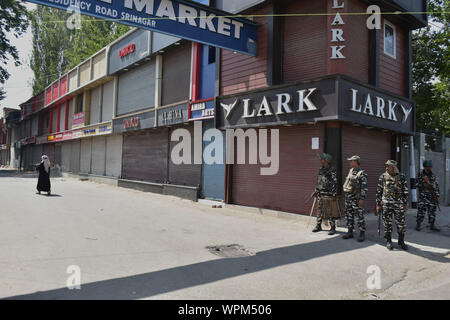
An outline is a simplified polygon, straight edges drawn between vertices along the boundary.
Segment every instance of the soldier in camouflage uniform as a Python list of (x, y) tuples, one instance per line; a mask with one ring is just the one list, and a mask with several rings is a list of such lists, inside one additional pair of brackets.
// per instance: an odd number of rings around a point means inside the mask
[(361, 242), (365, 240), (365, 231), (366, 229), (364, 215), (364, 209), (363, 207), (368, 189), (367, 184), (367, 175), (360, 167), (360, 156), (353, 156), (349, 159), (351, 168), (344, 184), (345, 200), (345, 213), (347, 221), (348, 232), (342, 237), (345, 239), (353, 238), (354, 221), (356, 215), (357, 224), (360, 231), (358, 242)]
[[(322, 166), (319, 170), (318, 174), (317, 185), (315, 191), (315, 196), (317, 196), (318, 202), (318, 209), (317, 224), (313, 231), (313, 232), (317, 232), (322, 230), (322, 222), (324, 218), (329, 219), (331, 228), (328, 234), (333, 236), (336, 232), (336, 218), (332, 217), (328, 217), (325, 213), (324, 202), (326, 198), (332, 198), (335, 200), (337, 193), (337, 177), (335, 168), (331, 167), (332, 159), (331, 155), (325, 153), (318, 155), (321, 160)], [(329, 215), (329, 209), (328, 212)]]
[[(426, 212), (428, 212), (428, 220), (430, 224), (430, 230), (437, 231), (441, 231), (435, 226), (436, 212), (437, 205), (439, 202), (439, 186), (436, 177), (431, 170), (432, 168), (432, 162), (428, 160), (423, 162), (424, 170), (419, 173), (417, 180), (417, 186), (419, 193), (416, 230), (419, 231), (421, 230), (420, 226), (424, 219)], [(435, 195), (436, 199), (434, 199), (433, 194)]]
[(404, 174), (400, 173), (397, 167), (397, 162), (393, 160), (389, 160), (385, 163), (386, 167), (386, 172), (380, 175), (376, 195), (376, 209), (379, 214), (382, 209), (382, 214), (385, 237), (388, 249), (393, 251), (392, 238), (392, 216), (394, 216), (397, 227), (398, 235), (398, 245), (404, 250), (408, 249), (404, 242), (404, 238), (406, 230), (406, 226), (405, 219), (408, 208), (408, 190), (406, 178)]

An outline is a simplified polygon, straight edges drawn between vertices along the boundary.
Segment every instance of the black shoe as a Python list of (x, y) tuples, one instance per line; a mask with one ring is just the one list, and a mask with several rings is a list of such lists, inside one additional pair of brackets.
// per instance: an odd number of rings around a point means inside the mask
[(392, 251), (393, 250), (393, 246), (392, 242), (391, 235), (390, 233), (386, 234), (385, 236), (387, 243), (386, 245), (387, 249)]
[(341, 237), (344, 239), (348, 239), (353, 238), (353, 230), (351, 229), (350, 228), (346, 234)]
[(416, 228), (414, 228), (418, 231), (422, 230), (421, 229), (421, 224), (418, 222), (417, 221)]
[(408, 248), (404, 241), (404, 234), (399, 234), (398, 240), (398, 244), (402, 249), (406, 251), (407, 249), (408, 251)]
[(321, 224), (317, 224), (316, 227), (311, 231), (313, 232), (317, 232), (322, 231)]
[(434, 225), (434, 222), (430, 224), (430, 230), (438, 232), (440, 232), (440, 229), (438, 228)]
[(363, 242), (365, 239), (365, 231), (360, 231), (360, 234), (357, 240), (359, 242)]
[(328, 233), (328, 235), (334, 235), (336, 232), (336, 228), (335, 227), (331, 227), (331, 228)]

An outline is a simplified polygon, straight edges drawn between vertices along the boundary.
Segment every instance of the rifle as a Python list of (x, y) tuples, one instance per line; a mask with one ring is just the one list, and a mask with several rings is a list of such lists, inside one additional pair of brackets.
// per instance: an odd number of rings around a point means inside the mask
[(375, 205), (375, 214), (377, 217), (377, 229), (378, 235), (380, 238), (381, 232), (381, 222), (382, 212), (382, 208), (379, 213), (378, 211), (377, 213), (377, 205)]
[(434, 188), (430, 182), (428, 177), (425, 177), (424, 180), (427, 183), (423, 186), (431, 192), (433, 199), (439, 210), (441, 213), (441, 209), (439, 205), (439, 198), (436, 193)]
[(433, 199), (439, 210), (441, 213), (441, 209), (439, 203), (439, 199), (435, 192), (433, 191), (435, 190), (431, 191)]
[[(306, 199), (304, 203), (306, 204), (307, 203), (315, 196), (316, 192), (317, 191), (313, 191), (309, 197), (307, 196), (304, 198)], [(308, 197), (307, 199), (305, 198)]]

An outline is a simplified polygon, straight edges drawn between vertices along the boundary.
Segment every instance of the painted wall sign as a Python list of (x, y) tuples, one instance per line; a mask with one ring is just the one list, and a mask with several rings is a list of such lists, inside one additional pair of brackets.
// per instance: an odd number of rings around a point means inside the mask
[(140, 118), (138, 117), (132, 117), (134, 118), (125, 119), (123, 122), (123, 127), (124, 129), (135, 128), (139, 127), (140, 123)]
[(119, 19), (118, 22), (140, 28), (163, 33), (205, 44), (251, 55), (256, 57), (257, 51), (257, 25), (251, 21), (245, 19), (231, 17), (230, 13), (214, 9), (208, 6), (189, 1), (179, 0), (83, 0), (79, 1), (69, 0), (26, 0), (30, 2), (66, 10), (76, 7), (80, 13), (103, 19)]
[(128, 132), (145, 129), (151, 128), (155, 128), (155, 113), (153, 110), (147, 112), (141, 113), (132, 117), (113, 119), (113, 132), (116, 133)]
[(216, 98), (216, 127), (220, 129), (270, 126), (334, 120), (339, 120), (405, 133), (413, 133), (415, 129), (415, 109), (414, 102), (398, 96), (393, 96), (388, 92), (356, 81), (348, 77), (332, 75), (313, 81), (287, 86), (278, 86), (273, 88), (256, 90), (246, 93)]
[(215, 114), (214, 102), (214, 98), (209, 98), (211, 99), (207, 99), (191, 102), (189, 105), (189, 112), (188, 119), (191, 120), (198, 120), (209, 119), (214, 118)]

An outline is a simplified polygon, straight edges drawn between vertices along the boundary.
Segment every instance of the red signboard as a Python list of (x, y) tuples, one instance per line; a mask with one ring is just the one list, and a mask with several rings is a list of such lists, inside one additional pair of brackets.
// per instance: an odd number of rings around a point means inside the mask
[(73, 115), (73, 119), (72, 126), (77, 126), (84, 125), (85, 116), (84, 112), (80, 112), (80, 113)]
[(60, 96), (64, 95), (67, 91), (67, 76), (63, 76), (65, 77), (61, 78), (60, 83)]
[(58, 98), (59, 94), (59, 82), (57, 82), (53, 84), (52, 89), (53, 92), (52, 97), (52, 101), (56, 100)]
[(52, 94), (51, 87), (49, 87), (48, 89), (47, 87), (46, 94), (46, 104), (50, 104), (52, 100)]
[(133, 118), (127, 119), (123, 121), (123, 129), (132, 128), (140, 127), (139, 126), (140, 122), (138, 121), (140, 120), (139, 117), (135, 117)]
[(134, 52), (136, 48), (134, 43), (131, 43), (131, 44), (124, 48), (120, 50), (119, 51), (119, 57), (122, 58), (123, 58), (128, 55)]

